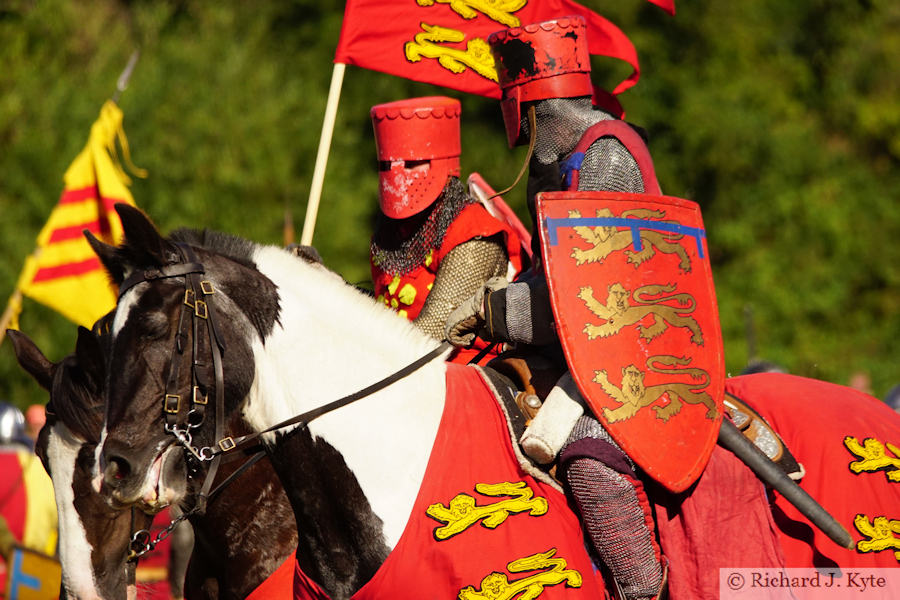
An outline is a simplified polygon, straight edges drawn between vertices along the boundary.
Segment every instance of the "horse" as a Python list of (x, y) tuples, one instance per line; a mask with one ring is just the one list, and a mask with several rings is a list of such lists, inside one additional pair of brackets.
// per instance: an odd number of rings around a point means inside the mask
[[(134, 531), (149, 530), (153, 517), (141, 511), (112, 509), (90, 486), (96, 446), (99, 441), (105, 407), (101, 394), (106, 371), (104, 354), (96, 335), (80, 327), (75, 351), (56, 364), (48, 360), (31, 339), (16, 330), (8, 332), (20, 364), (50, 395), (47, 421), (40, 433), (35, 449), (53, 480), (60, 523), (60, 557), (63, 569), (62, 597), (81, 599), (137, 597), (132, 571), (128, 577), (130, 544)], [(280, 565), (288, 563), (297, 541), (290, 505), (268, 461), (263, 459), (240, 476), (240, 480), (209, 506), (204, 516), (189, 515), (195, 542), (183, 586), (188, 598), (244, 599), (257, 589)], [(224, 467), (221, 474), (224, 479), (237, 469), (234, 464)], [(183, 509), (190, 512), (191, 498), (186, 498)]]
[[(159, 500), (178, 501), (185, 480), (172, 458), (186, 451), (208, 458), (210, 448), (228, 447), (233, 431), (216, 440), (212, 421), (218, 414), (241, 415), (256, 433), (396, 373), (425, 355), (435, 358), (388, 387), (301, 426), (261, 434), (293, 507), (299, 534), (297, 558), (299, 584), (311, 595), (347, 598), (360, 592), (389, 597), (388, 586), (402, 584), (404, 597), (434, 596), (437, 586), (455, 586), (453, 596), (468, 588), (538, 585), (550, 599), (573, 587), (588, 597), (601, 597), (602, 580), (585, 550), (579, 522), (553, 480), (523, 475), (513, 452), (507, 425), (481, 371), (444, 363), (449, 350), (321, 265), (303, 261), (279, 248), (263, 246), (218, 232), (182, 232), (165, 240), (142, 212), (117, 205), (128, 243), (116, 249), (91, 239), (94, 250), (122, 291), (113, 321), (105, 423), (97, 468), (98, 482), (113, 504), (152, 510)], [(222, 348), (221, 397), (206, 399), (206, 418), (187, 443), (176, 436), (192, 409), (197, 370), (210, 384), (216, 380), (215, 348)], [(182, 277), (168, 278), (167, 264), (190, 270), (202, 262), (202, 281), (187, 295)], [(187, 366), (193, 345), (201, 342), (200, 369), (171, 369), (177, 337)], [(162, 277), (130, 286), (125, 279), (154, 268)], [(448, 466), (458, 443), (474, 464)], [(436, 543), (432, 529), (443, 526), (460, 531)], [(418, 553), (421, 539), (436, 545), (425, 562)], [(469, 417), (476, 421), (453, 430), (447, 423)], [(177, 414), (177, 425), (166, 434), (166, 414)], [(207, 317), (200, 328), (190, 326), (198, 311)], [(477, 481), (455, 481), (474, 469)], [(185, 245), (195, 257), (181, 264)], [(186, 298), (195, 308), (182, 315)]]
[[(117, 249), (88, 237), (101, 262), (122, 291), (114, 320), (106, 395), (108, 403), (95, 481), (117, 505), (152, 509), (158, 498), (177, 498), (184, 483), (171, 457), (186, 451), (205, 460), (224, 455), (249, 440), (262, 438), (293, 507), (300, 533), (295, 597), (357, 598), (434, 596), (439, 592), (470, 598), (539, 591), (548, 599), (573, 591), (587, 597), (602, 597), (603, 581), (584, 552), (580, 527), (554, 482), (529, 469), (513, 443), (503, 407), (494, 400), (501, 387), (486, 371), (426, 359), (446, 355), (438, 343), (345, 283), (341, 277), (319, 264), (304, 263), (282, 251), (213, 231), (163, 238), (146, 215), (131, 207), (118, 206), (127, 241)], [(786, 566), (780, 540), (792, 533), (777, 530), (761, 484), (745, 466), (721, 459), (729, 451), (720, 449), (712, 457), (720, 473), (738, 479), (767, 513), (753, 524), (766, 539), (773, 566)], [(679, 497), (665, 498), (667, 536), (683, 523), (683, 507), (705, 494), (719, 500), (737, 489), (729, 480), (707, 478), (708, 469), (695, 486)], [(186, 437), (199, 386), (209, 390), (216, 381), (215, 399), (199, 394), (211, 422), (213, 414), (241, 415), (255, 433), (242, 438), (201, 423)], [(179, 369), (175, 356), (197, 346), (192, 369)], [(722, 535), (722, 543), (744, 548), (742, 539)], [(742, 511), (742, 502), (716, 504)], [(790, 411), (790, 405), (782, 401), (773, 411)], [(747, 523), (724, 514), (721, 522)]]

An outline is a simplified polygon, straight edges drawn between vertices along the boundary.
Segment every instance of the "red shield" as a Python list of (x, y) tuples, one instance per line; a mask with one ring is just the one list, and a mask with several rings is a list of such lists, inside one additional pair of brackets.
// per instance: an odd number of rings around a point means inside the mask
[(723, 413), (724, 371), (722, 343), (713, 283), (700, 210), (696, 203), (665, 196), (603, 192), (540, 193), (536, 200), (543, 254), (557, 328), (574, 379), (595, 414), (617, 443), (645, 472), (673, 492), (680, 492), (696, 481), (708, 461), (715, 444)]

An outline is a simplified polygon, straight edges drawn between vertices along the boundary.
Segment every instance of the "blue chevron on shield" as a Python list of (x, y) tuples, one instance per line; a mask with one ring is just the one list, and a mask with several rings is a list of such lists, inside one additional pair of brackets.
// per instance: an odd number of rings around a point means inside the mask
[(596, 416), (623, 450), (649, 475), (675, 493), (686, 489), (698, 478), (711, 456), (723, 415), (724, 377), (723, 348), (713, 281), (700, 209), (696, 203), (666, 196), (609, 192), (556, 192), (539, 194), (536, 203), (543, 257), (556, 325), (572, 376)]

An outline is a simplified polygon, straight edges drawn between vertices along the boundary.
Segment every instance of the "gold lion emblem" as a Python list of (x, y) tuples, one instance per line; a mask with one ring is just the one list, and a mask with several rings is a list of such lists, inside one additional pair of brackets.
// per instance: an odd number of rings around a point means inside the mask
[(521, 24), (520, 20), (511, 14), (526, 6), (526, 0), (416, 0), (418, 5), (424, 7), (432, 6), (436, 2), (450, 5), (451, 9), (465, 19), (470, 20), (475, 18), (479, 11), (489, 18), (508, 27), (517, 27)]
[(865, 439), (861, 445), (855, 437), (847, 436), (844, 440), (844, 446), (861, 460), (849, 463), (849, 469), (854, 473), (884, 471), (887, 479), (892, 482), (900, 482), (900, 449), (890, 443), (886, 444), (888, 450), (893, 453), (893, 457), (887, 455), (885, 451), (885, 445), (876, 439), (870, 438)]
[(494, 497), (507, 496), (511, 498), (478, 507), (473, 496), (462, 493), (454, 497), (447, 507), (440, 503), (430, 505), (426, 511), (428, 516), (446, 525), (436, 528), (433, 533), (436, 541), (442, 541), (461, 533), (478, 522), (488, 529), (494, 529), (504, 522), (512, 514), (527, 512), (532, 516), (539, 516), (547, 513), (549, 505), (544, 497), (533, 497), (533, 490), (524, 482), (509, 483), (505, 482), (497, 484), (477, 484), (474, 489), (481, 494)]
[(719, 414), (714, 401), (708, 393), (699, 391), (709, 385), (709, 374), (698, 368), (683, 368), (661, 369), (655, 365), (673, 366), (686, 366), (691, 362), (691, 358), (679, 358), (672, 356), (654, 356), (647, 359), (647, 366), (650, 371), (663, 374), (686, 374), (701, 382), (694, 384), (672, 382), (646, 387), (644, 381), (646, 373), (631, 365), (622, 369), (623, 378), (621, 388), (609, 382), (606, 370), (595, 371), (594, 381), (600, 384), (605, 393), (623, 406), (612, 409), (607, 407), (603, 409), (604, 416), (608, 423), (613, 423), (631, 418), (642, 408), (649, 406), (667, 394), (670, 403), (665, 406), (654, 406), (657, 417), (665, 422), (680, 412), (684, 403), (693, 404), (702, 404), (707, 407), (706, 418), (715, 419)]
[(467, 42), (465, 51), (449, 47), (441, 46), (439, 42), (463, 42), (467, 35), (461, 31), (434, 25), (420, 23), (423, 32), (417, 34), (414, 38), (414, 42), (407, 42), (405, 46), (405, 56), (409, 62), (418, 62), (423, 58), (436, 58), (441, 66), (456, 74), (463, 73), (468, 66), (476, 71), (479, 75), (496, 82), (497, 76), (494, 60), (489, 45), (482, 38), (475, 38)]
[[(620, 230), (614, 226), (575, 226), (574, 231), (593, 247), (587, 250), (575, 247), (571, 255), (579, 266), (596, 262), (601, 263), (612, 253), (632, 246), (634, 241), (630, 230)], [(675, 254), (680, 258), (679, 267), (682, 272), (687, 273), (691, 272), (691, 261), (684, 247), (678, 243), (672, 243), (683, 238), (683, 234), (667, 234), (652, 230), (640, 229), (640, 236), (642, 243), (642, 251), (625, 250), (625, 254), (629, 263), (637, 267), (655, 255), (655, 250), (667, 254)], [(651, 218), (662, 219), (666, 212), (646, 209), (625, 210), (621, 215), (622, 218), (634, 217), (647, 220)], [(596, 211), (597, 218), (610, 218), (615, 217), (610, 209), (603, 208)], [(569, 218), (581, 218), (580, 211), (569, 211)]]
[[(699, 325), (693, 317), (689, 316), (697, 307), (694, 298), (686, 293), (671, 294), (676, 290), (675, 284), (665, 285), (649, 285), (638, 288), (632, 293), (619, 283), (607, 286), (608, 294), (605, 305), (595, 299), (592, 286), (582, 287), (577, 297), (582, 300), (592, 313), (607, 322), (601, 325), (587, 323), (583, 330), (590, 340), (600, 337), (609, 337), (619, 332), (622, 327), (637, 323), (647, 316), (652, 315), (655, 322), (650, 326), (638, 325), (640, 336), (649, 342), (667, 330), (667, 324), (675, 327), (686, 328), (692, 333), (691, 342), (703, 346), (702, 332)], [(682, 306), (673, 306), (662, 303), (673, 301)], [(632, 295), (634, 300), (641, 303), (633, 305), (628, 301)]]
[(863, 553), (876, 552), (893, 549), (895, 558), (900, 562), (900, 541), (893, 533), (900, 533), (900, 520), (890, 520), (883, 516), (876, 517), (871, 523), (866, 515), (858, 514), (854, 520), (854, 524), (859, 533), (870, 539), (858, 541), (857, 546), (858, 551)]
[(481, 590), (477, 590), (471, 585), (459, 591), (458, 600), (511, 600), (515, 598), (522, 600), (533, 600), (542, 594), (545, 586), (554, 586), (564, 582), (567, 588), (579, 588), (584, 580), (578, 571), (566, 568), (567, 564), (563, 558), (553, 558), (557, 550), (553, 547), (550, 550), (510, 562), (507, 567), (510, 573), (544, 570), (521, 579), (510, 581), (504, 573), (492, 572), (481, 581)]

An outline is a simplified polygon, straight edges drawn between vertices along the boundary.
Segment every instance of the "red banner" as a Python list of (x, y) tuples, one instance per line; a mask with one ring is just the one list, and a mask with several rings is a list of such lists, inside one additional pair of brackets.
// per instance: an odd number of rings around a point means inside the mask
[(675, 11), (674, 0), (647, 0), (650, 2), (658, 6), (664, 10), (668, 13), (673, 16), (675, 15)]
[[(500, 94), (493, 58), (486, 40), (491, 33), (504, 29), (574, 15), (581, 15), (587, 20), (589, 53), (623, 60), (633, 67), (633, 73), (612, 91), (617, 94), (633, 86), (639, 78), (639, 65), (634, 45), (619, 28), (593, 11), (568, 0), (348, 0), (335, 61), (470, 93), (497, 98)], [(666, 9), (674, 9), (673, 0), (650, 0)]]

